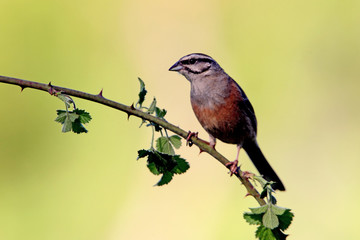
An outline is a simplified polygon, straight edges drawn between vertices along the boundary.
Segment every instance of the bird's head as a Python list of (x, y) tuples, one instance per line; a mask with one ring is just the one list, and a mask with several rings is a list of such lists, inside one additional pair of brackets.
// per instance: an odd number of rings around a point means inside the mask
[(207, 76), (213, 75), (220, 71), (223, 71), (217, 62), (209, 56), (204, 54), (198, 53), (192, 53), (181, 58), (171, 67), (170, 67), (169, 71), (174, 71), (178, 72), (184, 76), (191, 82), (199, 78), (203, 78)]

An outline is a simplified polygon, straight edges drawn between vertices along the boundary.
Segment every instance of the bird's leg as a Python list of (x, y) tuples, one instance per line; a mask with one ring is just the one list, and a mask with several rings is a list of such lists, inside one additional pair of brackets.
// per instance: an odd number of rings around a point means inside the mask
[(214, 150), (215, 148), (216, 142), (216, 138), (210, 134), (209, 135), (209, 144)]
[(229, 168), (230, 172), (230, 176), (234, 175), (232, 174), (237, 174), (238, 172), (239, 167), (238, 166), (238, 161), (240, 149), (243, 147), (241, 145), (237, 145), (237, 152), (236, 159), (233, 161), (226, 164), (226, 167)]

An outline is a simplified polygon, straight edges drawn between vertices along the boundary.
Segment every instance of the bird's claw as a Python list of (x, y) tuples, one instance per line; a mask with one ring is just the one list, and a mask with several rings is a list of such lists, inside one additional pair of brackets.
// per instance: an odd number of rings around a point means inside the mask
[(231, 177), (234, 173), (235, 175), (238, 174), (238, 168), (239, 170), (238, 164), (238, 160), (234, 160), (234, 161), (227, 163), (226, 162), (226, 166), (230, 171), (230, 175)]
[(192, 140), (191, 142), (191, 137), (195, 136), (193, 137), (198, 138), (198, 132), (193, 132), (189, 131), (187, 136), (186, 139), (186, 146), (187, 144), (190, 148), (193, 144)]
[(252, 178), (256, 175), (254, 173), (247, 171), (243, 171), (242, 173), (242, 177), (244, 177), (246, 179), (254, 179)]

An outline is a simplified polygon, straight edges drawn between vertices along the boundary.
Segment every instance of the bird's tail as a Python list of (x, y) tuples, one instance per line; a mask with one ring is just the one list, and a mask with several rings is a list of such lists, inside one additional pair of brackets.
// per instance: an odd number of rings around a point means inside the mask
[(276, 182), (271, 187), (275, 190), (285, 191), (285, 188), (283, 184), (275, 172), (266, 159), (258, 145), (256, 141), (250, 141), (244, 143), (243, 146), (244, 149), (248, 155), (259, 172), (267, 181), (271, 181)]

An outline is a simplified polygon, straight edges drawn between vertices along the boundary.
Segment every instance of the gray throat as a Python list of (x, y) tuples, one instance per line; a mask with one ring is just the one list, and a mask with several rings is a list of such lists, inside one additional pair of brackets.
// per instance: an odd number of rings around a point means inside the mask
[(226, 79), (217, 78), (213, 79), (202, 78), (191, 82), (191, 96), (192, 102), (200, 106), (204, 107), (213, 108), (217, 105), (221, 105), (225, 103), (225, 98), (229, 96), (230, 92), (229, 91), (229, 81)]

